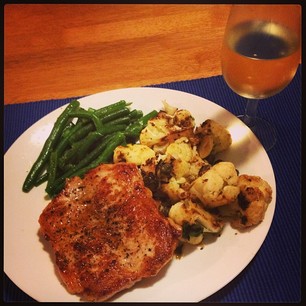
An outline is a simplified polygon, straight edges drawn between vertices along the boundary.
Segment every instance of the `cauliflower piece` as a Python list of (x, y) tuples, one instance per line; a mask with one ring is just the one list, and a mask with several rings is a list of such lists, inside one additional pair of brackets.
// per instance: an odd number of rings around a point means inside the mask
[(165, 99), (163, 102), (162, 100), (162, 102), (164, 106), (164, 111), (168, 114), (173, 116), (178, 109), (177, 107), (171, 106), (170, 103), (169, 105)]
[(271, 187), (268, 182), (257, 176), (243, 175), (239, 175), (238, 182), (238, 186), (240, 189), (240, 193), (237, 199), (237, 204), (239, 211), (239, 217), (234, 219), (231, 223), (232, 228), (241, 229), (246, 228), (257, 225), (263, 220), (268, 206), (272, 199), (272, 191)]
[(191, 199), (186, 199), (175, 204), (171, 206), (169, 213), (169, 217), (178, 225), (182, 226), (183, 230), (183, 235), (182, 240), (187, 242), (191, 244), (199, 244), (203, 239), (205, 232), (216, 233), (220, 232), (224, 225), (224, 223), (195, 203), (190, 200)]
[(267, 203), (269, 204), (271, 202), (272, 198), (272, 189), (268, 182), (258, 176), (242, 174), (238, 178), (238, 185), (240, 188), (247, 201), (253, 201), (262, 199), (263, 200)]
[(195, 120), (189, 111), (184, 109), (179, 109), (174, 113), (173, 118), (173, 124), (181, 128), (185, 128), (187, 129), (192, 128), (192, 130), (195, 126)]
[(194, 153), (189, 142), (188, 138), (184, 137), (181, 137), (174, 142), (168, 145), (168, 146), (165, 153), (167, 155), (171, 155), (173, 158), (187, 161), (187, 162), (191, 160), (194, 154)]
[(126, 146), (119, 146), (114, 150), (113, 161), (115, 163), (122, 162), (126, 162), (135, 163), (138, 167), (139, 165), (141, 169), (146, 172), (155, 172), (156, 160), (155, 152), (147, 146), (139, 144), (129, 144)]
[(193, 149), (187, 137), (181, 137), (174, 142), (169, 145), (166, 150), (164, 160), (165, 163), (170, 163), (172, 166), (172, 174), (175, 178), (179, 179), (183, 176), (190, 183), (198, 177), (201, 170), (210, 166), (207, 161), (201, 159), (196, 150), (195, 147)]
[(205, 158), (210, 155), (214, 155), (227, 149), (228, 149), (232, 142), (231, 135), (227, 129), (217, 122), (211, 119), (207, 119), (209, 120), (204, 121), (200, 126), (196, 128), (195, 133), (200, 139), (198, 146), (198, 151), (201, 158)]
[(209, 207), (212, 208), (228, 204), (235, 201), (240, 191), (239, 187), (237, 186), (238, 182), (238, 176), (234, 164), (230, 162), (219, 162), (213, 166), (200, 177), (195, 180), (192, 184), (189, 191), (190, 191), (191, 196), (201, 201), (205, 207)]
[(170, 143), (183, 136), (190, 138), (194, 138), (194, 131), (195, 123), (194, 119), (189, 111), (185, 110), (176, 110), (172, 116), (164, 111), (160, 111), (157, 116), (149, 120), (146, 127), (141, 131), (139, 140), (141, 144), (149, 146), (151, 148), (157, 145), (157, 151), (162, 152), (161, 148), (165, 149), (167, 147), (165, 145)]
[(241, 216), (240, 209), (238, 202), (238, 200), (239, 194), (237, 198), (237, 199), (227, 205), (223, 205), (218, 207), (217, 210), (218, 216), (224, 220), (231, 221)]
[(189, 196), (189, 192), (190, 184), (198, 177), (201, 170), (210, 166), (207, 162), (201, 159), (198, 155), (197, 151), (192, 148), (191, 145), (186, 137), (181, 137), (167, 147), (165, 154), (161, 157), (156, 169), (157, 177), (159, 177), (162, 182), (161, 188), (164, 193), (168, 196), (172, 203), (176, 202)]
[(173, 177), (171, 177), (168, 183), (161, 184), (161, 189), (169, 198), (172, 204), (183, 199), (186, 199), (189, 195), (189, 194), (185, 187), (184, 189), (183, 187), (186, 182), (187, 181), (183, 178), (177, 180)]

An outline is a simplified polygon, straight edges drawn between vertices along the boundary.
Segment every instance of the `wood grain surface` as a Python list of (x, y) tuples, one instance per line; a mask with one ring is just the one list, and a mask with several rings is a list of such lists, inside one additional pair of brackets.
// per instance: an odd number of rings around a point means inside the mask
[(83, 95), (119, 88), (148, 85), (213, 76), (221, 74), (220, 59), (220, 52), (224, 30), (231, 5), (181, 4), (68, 4), (7, 4), (4, 8), (4, 103), (9, 104), (50, 99), (57, 99)]

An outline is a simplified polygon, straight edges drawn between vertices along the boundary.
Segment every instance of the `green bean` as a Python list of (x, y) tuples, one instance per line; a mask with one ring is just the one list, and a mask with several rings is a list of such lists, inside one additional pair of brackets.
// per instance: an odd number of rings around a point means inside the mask
[[(79, 140), (84, 138), (87, 134), (95, 129), (95, 127), (92, 123), (91, 121), (85, 121), (81, 122), (76, 124), (76, 125), (72, 131), (71, 135), (68, 136), (69, 139), (63, 140), (64, 142), (61, 147), (64, 149), (67, 145), (68, 143), (71, 144)], [(101, 118), (101, 116), (108, 116), (114, 113), (119, 112), (120, 117), (121, 115), (120, 110), (125, 109), (124, 111), (126, 111), (125, 105), (126, 107), (127, 103), (123, 100), (121, 100), (121, 101), (97, 110), (95, 110), (91, 108), (89, 110), (94, 113), (97, 117)], [(113, 117), (109, 117), (110, 119)]]
[(57, 167), (61, 169), (59, 169), (60, 171), (60, 175), (61, 175), (66, 172), (72, 170), (70, 169), (74, 169), (75, 167), (75, 162), (74, 164), (72, 163), (67, 163), (63, 165), (61, 166), (63, 167), (59, 167), (59, 166)]
[(72, 100), (66, 108), (62, 113), (57, 119), (49, 136), (45, 142), (43, 147), (38, 157), (31, 168), (24, 182), (22, 189), (24, 192), (28, 192), (32, 189), (37, 178), (41, 173), (50, 155), (52, 148), (55, 146), (61, 135), (61, 133), (65, 127), (68, 121), (71, 119), (69, 115), (71, 112), (78, 108), (80, 104), (77, 100)]
[(119, 118), (115, 119), (111, 122), (106, 125), (112, 124), (110, 125), (124, 125), (122, 124), (126, 125), (126, 127), (128, 126), (131, 121), (132, 120), (130, 116), (128, 116), (130, 115)]
[(70, 138), (75, 132), (79, 130), (83, 127), (88, 123), (88, 120), (86, 120), (79, 118), (75, 125), (69, 129), (69, 132), (67, 131), (66, 135), (62, 135), (61, 139), (60, 139), (56, 149), (58, 153), (58, 157), (59, 155), (60, 157), (70, 144)]
[(130, 105), (132, 103), (128, 103), (124, 100), (121, 100), (117, 102), (101, 108), (94, 111), (97, 116), (99, 117), (106, 116), (111, 113), (116, 112), (125, 107)]
[(126, 139), (124, 133), (120, 132), (117, 132), (108, 140), (106, 148), (99, 157), (92, 162), (91, 163), (87, 168), (89, 169), (97, 167), (100, 164), (105, 162), (109, 162), (111, 157), (112, 157), (114, 151), (117, 146), (124, 144)]
[[(127, 128), (127, 124), (106, 124), (108, 125), (103, 125), (99, 132), (101, 135), (105, 135), (113, 133), (113, 132), (122, 131)], [(84, 128), (80, 130), (76, 133), (70, 138), (70, 143), (71, 145), (78, 140), (82, 139), (87, 135), (94, 129), (93, 126), (85, 126)]]
[(111, 134), (115, 132), (118, 132), (123, 131), (127, 128), (127, 124), (117, 124), (115, 125), (111, 125), (105, 126), (101, 133), (101, 134), (106, 135)]
[(111, 122), (107, 123), (108, 126), (108, 124), (117, 125), (126, 124), (126, 125), (130, 124), (134, 122), (141, 117), (142, 117), (143, 113), (142, 111), (138, 110), (133, 110), (127, 115), (123, 117), (117, 118), (112, 120)]
[(98, 116), (103, 124), (109, 123), (115, 119), (120, 118), (129, 114), (130, 112), (131, 111), (127, 108), (122, 108), (115, 112), (113, 112), (109, 114), (102, 116)]
[(85, 118), (92, 121), (95, 126), (96, 130), (98, 131), (102, 128), (102, 124), (100, 120), (97, 115), (93, 112), (84, 110), (85, 109), (80, 109), (78, 110), (70, 113), (71, 118), (72, 117)]
[(133, 119), (138, 119), (142, 117), (143, 115), (143, 111), (135, 109), (131, 111), (129, 115), (130, 118)]
[(71, 124), (67, 124), (63, 130), (63, 131), (60, 138), (59, 143), (61, 140), (62, 139), (63, 139), (67, 137), (68, 137), (68, 136), (75, 127), (75, 124), (71, 122), (69, 123)]
[(65, 180), (70, 177), (77, 176), (81, 176), (91, 169), (94, 168), (103, 162), (108, 161), (115, 148), (119, 145), (124, 143), (125, 139), (124, 134), (120, 132), (112, 134), (114, 135), (109, 135), (105, 137), (105, 141), (102, 141), (100, 145), (95, 149), (91, 152), (82, 160), (76, 166), (65, 173), (55, 181), (53, 185), (48, 187), (46, 190), (50, 197), (52, 197), (60, 191), (64, 186)]
[(94, 130), (95, 128), (94, 124), (92, 122), (88, 122), (79, 126), (69, 138), (69, 143), (72, 144), (77, 141), (84, 138), (90, 132)]
[(96, 131), (93, 131), (88, 134), (86, 138), (81, 140), (77, 142), (72, 145), (71, 149), (67, 150), (59, 159), (59, 166), (62, 170), (68, 163), (72, 163), (81, 159), (86, 153), (89, 149), (97, 140), (102, 138), (103, 136), (102, 134)]
[(70, 177), (73, 176), (74, 172), (88, 165), (103, 152), (107, 144), (107, 139), (112, 135), (106, 135), (102, 140), (99, 145), (84, 157), (78, 164), (74, 164), (74, 165), (70, 164), (66, 165), (67, 170), (58, 177), (54, 182), (52, 186), (51, 185), (46, 188), (46, 191), (49, 195), (51, 197), (59, 191), (60, 191), (60, 186), (62, 186), (63, 187), (65, 180)]
[[(99, 131), (103, 130), (103, 126), (109, 123), (114, 124), (121, 124), (122, 121), (114, 122), (113, 121), (121, 117), (130, 113), (129, 109), (125, 107), (128, 104), (123, 100), (121, 101), (116, 103), (112, 105), (108, 106), (105, 107), (95, 111), (91, 110), (95, 115), (95, 116), (99, 118), (103, 125), (98, 129)], [(91, 123), (93, 122), (88, 122), (79, 126), (69, 138), (69, 143), (72, 144), (77, 141), (86, 137), (87, 134), (95, 129), (95, 126)], [(104, 110), (104, 112), (101, 111)]]
[(80, 146), (78, 146), (78, 150), (76, 153), (76, 158), (78, 161), (82, 159), (92, 147), (96, 142), (102, 139), (104, 135), (96, 131), (89, 133), (87, 137), (82, 142)]
[(55, 180), (57, 172), (57, 166), (58, 158), (57, 151), (52, 151), (50, 155), (50, 158), (48, 168), (48, 180), (46, 189), (47, 188), (49, 187), (47, 186), (51, 186)]
[(37, 187), (48, 180), (48, 172), (46, 172), (43, 174), (39, 177), (38, 177), (34, 183), (34, 186)]
[[(78, 151), (80, 150), (80, 146), (82, 151), (86, 151), (87, 142), (82, 139), (72, 144), (72, 148), (66, 151), (60, 159), (59, 162), (59, 167), (63, 169), (65, 164), (68, 162), (73, 162), (73, 158), (79, 157), (78, 156)], [(123, 131), (126, 129), (127, 125), (125, 124), (117, 124), (115, 125), (111, 125), (103, 126), (103, 128), (99, 133), (100, 136), (103, 136), (114, 133), (114, 132)], [(88, 141), (93, 143), (92, 138), (95, 138), (96, 136), (95, 132), (91, 132), (87, 135), (86, 139), (87, 138), (89, 137)]]
[(159, 111), (154, 110), (150, 112), (144, 116), (139, 119), (138, 121), (143, 127), (144, 128), (147, 124), (149, 120), (157, 116), (158, 112)]
[[(35, 186), (47, 181), (46, 191), (51, 198), (62, 189), (65, 183), (66, 178), (74, 176), (83, 176), (86, 172), (102, 163), (109, 162), (115, 149), (119, 145), (126, 144), (126, 138), (133, 141), (139, 138), (140, 133), (149, 119), (155, 116), (158, 112), (154, 111), (144, 116), (142, 110), (130, 110), (130, 104), (123, 99), (117, 102), (99, 109), (88, 108), (88, 111), (80, 107), (80, 103), (74, 99), (66, 108), (58, 118), (38, 157), (30, 170), (23, 184), (23, 191), (28, 192)], [(77, 118), (76, 122), (72, 120)]]
[[(93, 140), (88, 136), (93, 135), (94, 131), (94, 125), (90, 122), (79, 126), (81, 127), (72, 131), (72, 135), (70, 135), (59, 144), (58, 152), (60, 157), (59, 160), (59, 167), (64, 170), (66, 162), (71, 162), (74, 157), (80, 156), (79, 149), (80, 145), (82, 147), (81, 151), (84, 152), (86, 147), (86, 141), (83, 140), (89, 137), (89, 141)], [(116, 122), (112, 122), (112, 125), (108, 124), (101, 127), (99, 134), (104, 135), (110, 134), (117, 131), (123, 131), (126, 127), (129, 120), (125, 120), (125, 125), (123, 120)], [(63, 148), (66, 148), (69, 143), (72, 147), (64, 152)]]

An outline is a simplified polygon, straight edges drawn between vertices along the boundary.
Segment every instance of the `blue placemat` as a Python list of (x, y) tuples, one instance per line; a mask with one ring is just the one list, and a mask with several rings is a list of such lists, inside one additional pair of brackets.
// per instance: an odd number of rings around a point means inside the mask
[[(279, 302), (292, 303), (299, 302), (302, 296), (301, 289), (301, 65), (292, 82), (281, 93), (260, 102), (258, 115), (273, 123), (277, 127), (278, 139), (273, 149), (268, 152), (275, 174), (277, 186), (277, 199), (275, 215), (271, 228), (260, 250), (252, 261), (237, 277), (221, 290), (204, 300), (202, 302)], [(4, 153), (24, 131), (44, 115), (78, 97), (72, 97), (65, 99), (39, 101), (13, 105), (4, 106)], [(229, 89), (221, 76), (209, 78), (155, 85), (151, 86), (179, 90), (201, 96), (222, 106), (234, 114), (240, 114), (244, 111), (245, 100), (234, 93)], [(4, 274), (4, 301), (11, 302), (34, 301), (11, 282), (9, 278)]]

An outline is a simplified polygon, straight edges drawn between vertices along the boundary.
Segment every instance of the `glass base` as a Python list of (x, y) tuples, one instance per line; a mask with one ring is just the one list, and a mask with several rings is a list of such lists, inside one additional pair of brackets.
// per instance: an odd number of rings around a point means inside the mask
[(244, 115), (242, 115), (236, 116), (245, 123), (253, 132), (261, 143), (265, 150), (268, 151), (275, 145), (277, 139), (275, 127), (267, 121), (261, 118), (251, 119), (251, 118)]

